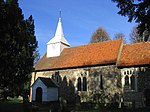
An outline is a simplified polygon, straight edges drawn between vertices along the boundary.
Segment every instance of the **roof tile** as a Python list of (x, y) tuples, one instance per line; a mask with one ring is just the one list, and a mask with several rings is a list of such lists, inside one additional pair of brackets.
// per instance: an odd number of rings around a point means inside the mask
[(104, 42), (101, 42), (84, 45), (75, 47), (67, 48), (63, 50), (60, 56), (51, 58), (47, 58), (46, 55), (46, 54), (41, 58), (35, 67), (35, 70), (53, 69), (69, 68), (76, 67), (90, 66), (97, 65), (111, 64), (115, 64), (117, 60), (118, 52), (120, 48), (121, 42), (122, 44), (122, 39), (118, 40), (116, 40)]
[(120, 58), (120, 60), (118, 62), (117, 66), (120, 67), (136, 66), (149, 65), (150, 63), (150, 42), (139, 42), (141, 43), (128, 44), (124, 45), (122, 51)]

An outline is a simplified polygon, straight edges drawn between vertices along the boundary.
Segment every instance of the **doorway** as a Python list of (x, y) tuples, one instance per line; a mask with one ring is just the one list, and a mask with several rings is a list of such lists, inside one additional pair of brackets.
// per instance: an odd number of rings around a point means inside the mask
[(42, 88), (40, 87), (39, 86), (36, 90), (36, 102), (41, 103), (42, 103)]

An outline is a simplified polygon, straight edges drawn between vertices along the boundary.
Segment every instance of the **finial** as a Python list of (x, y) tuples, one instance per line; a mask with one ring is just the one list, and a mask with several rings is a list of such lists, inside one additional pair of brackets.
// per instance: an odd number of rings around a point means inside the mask
[(61, 18), (61, 8), (59, 11), (59, 18)]

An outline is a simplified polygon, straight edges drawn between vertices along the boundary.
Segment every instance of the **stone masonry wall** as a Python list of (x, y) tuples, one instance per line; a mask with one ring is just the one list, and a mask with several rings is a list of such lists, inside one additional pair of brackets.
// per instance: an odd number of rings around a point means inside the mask
[[(33, 73), (31, 82), (33, 85), (34, 80), (35, 80), (39, 77), (45, 77), (52, 78), (59, 86), (59, 96), (64, 99), (68, 102), (70, 103), (73, 102), (96, 102), (107, 103), (119, 101), (119, 96), (121, 93), (121, 79), (120, 70), (118, 70), (114, 65), (110, 66), (104, 66), (85, 68), (71, 69), (55, 71), (48, 71)], [(81, 79), (81, 86), (83, 83), (83, 77), (86, 77), (87, 81), (87, 91), (82, 91), (84, 90), (78, 91), (77, 84), (78, 86), (78, 80), (79, 76)]]

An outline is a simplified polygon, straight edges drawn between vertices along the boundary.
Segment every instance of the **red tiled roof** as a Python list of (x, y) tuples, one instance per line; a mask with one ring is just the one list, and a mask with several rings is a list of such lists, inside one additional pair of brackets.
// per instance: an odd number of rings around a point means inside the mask
[(124, 45), (122, 50), (120, 58), (117, 64), (118, 67), (124, 67), (135, 66), (150, 65), (150, 42), (140, 42), (142, 43), (128, 44)]
[(46, 58), (46, 54), (40, 59), (35, 68), (35, 70), (53, 69), (62, 69), (66, 68), (83, 67), (87, 66), (102, 65), (111, 64), (115, 64), (117, 60), (118, 52), (120, 48), (122, 42), (121, 38), (120, 40), (116, 40), (112, 41), (102, 42), (90, 44), (74, 47), (64, 49), (60, 56), (58, 57), (50, 58)]
[(46, 57), (47, 55), (46, 53), (38, 62), (35, 67), (35, 70), (41, 70), (50, 69), (50, 65), (51, 67), (55, 62), (56, 60), (57, 62), (58, 57), (52, 57), (48, 58)]

